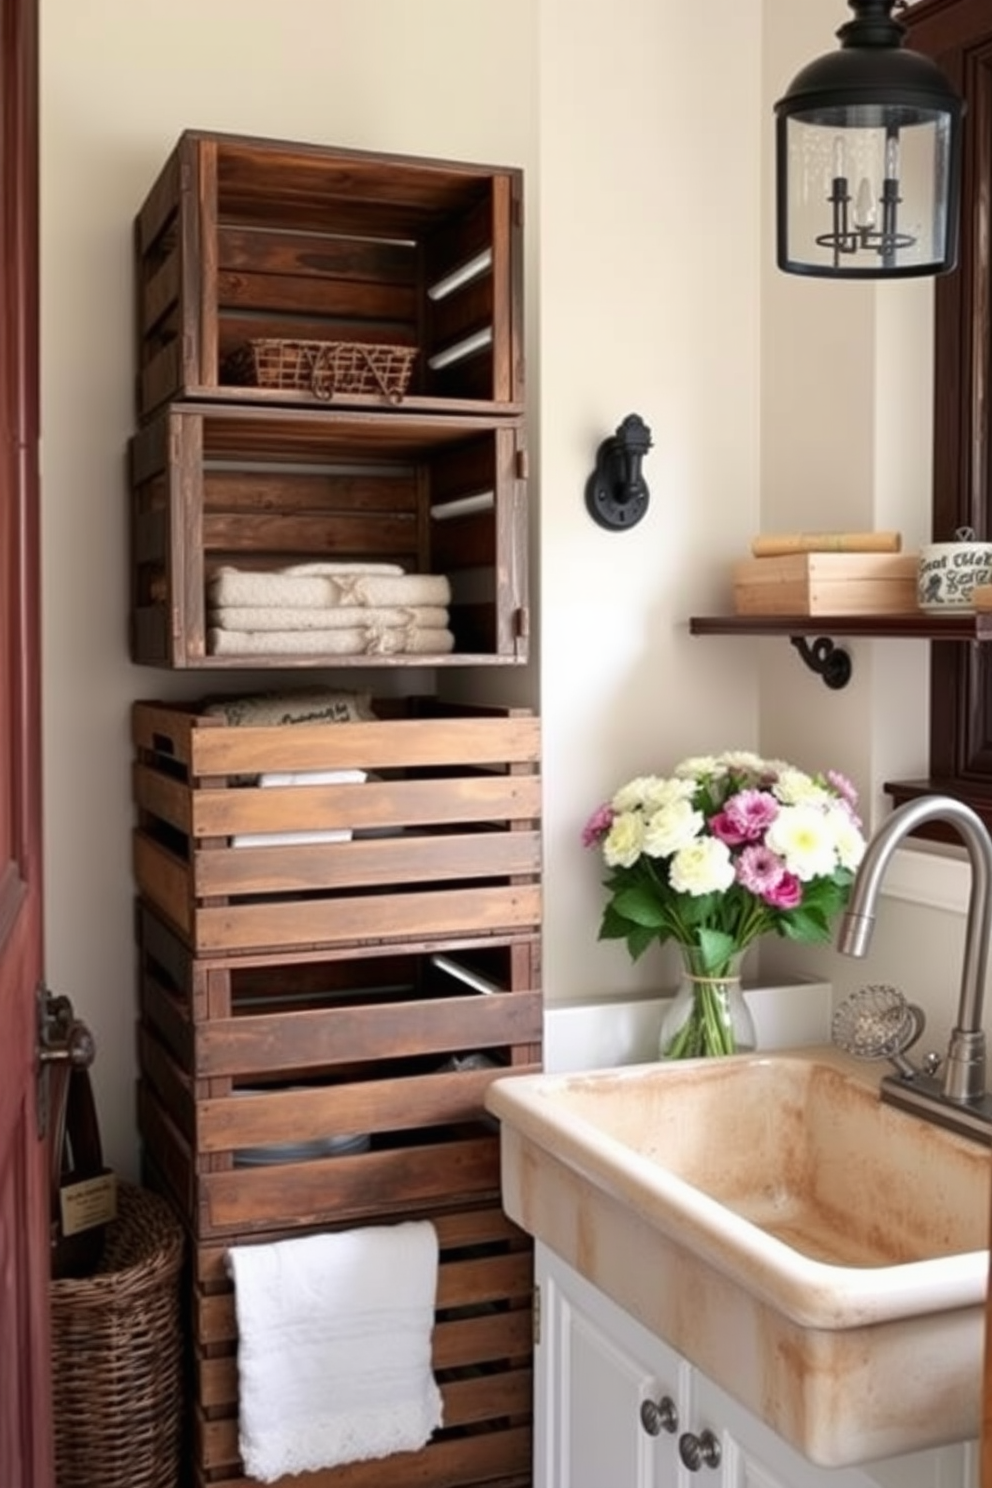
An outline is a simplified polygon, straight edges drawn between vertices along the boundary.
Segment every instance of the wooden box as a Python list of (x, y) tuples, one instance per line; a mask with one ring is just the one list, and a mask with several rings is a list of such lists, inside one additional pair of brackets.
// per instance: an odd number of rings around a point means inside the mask
[[(137, 412), (142, 421), (172, 399), (193, 398), (279, 402), (315, 401), (312, 392), (238, 386), (230, 369), (245, 344), (255, 338), (398, 345), (416, 348), (412, 382), (399, 408), (522, 411), (524, 395), (522, 327), (522, 174), (519, 169), (389, 155), (188, 130), (181, 137), (136, 218)], [(340, 405), (390, 406), (380, 393), (334, 394)]]
[(196, 957), (154, 910), (140, 900), (137, 907), (140, 1025), (139, 1126), (147, 1158), (196, 1239), (242, 1236), (385, 1215), (399, 1217), (417, 1206), (500, 1199), (498, 1127), (484, 1110), (485, 1089), (501, 1073), (540, 1068), (542, 1028), (539, 937), (462, 937), (430, 947), (379, 948), (297, 957)]
[[(403, 705), (407, 716), (376, 721), (243, 727), (197, 713), (195, 706), (138, 702), (132, 706), (135, 805), (134, 870), (140, 893), (167, 918), (192, 949), (202, 953), (239, 953), (434, 941), (460, 936), (531, 933), (541, 922), (539, 720), (527, 710), (450, 707), (430, 699)], [(272, 773), (364, 771), (369, 777), (361, 783), (267, 784), (259, 779)], [(336, 840), (279, 842), (280, 835), (305, 832), (350, 834)], [(258, 834), (275, 839), (258, 845)]]
[[(524, 663), (528, 655), (526, 455), (522, 420), (433, 414), (395, 415), (177, 404), (150, 423), (131, 440), (131, 657), (135, 662), (174, 668), (230, 668)], [(208, 605), (208, 587), (221, 567), (261, 574), (317, 562), (399, 565), (407, 576), (430, 575), (448, 580), (442, 614), (430, 623), (450, 632), (452, 649), (432, 654), (414, 640), (395, 647), (396, 630), (378, 631), (374, 614), (339, 634), (320, 629), (323, 616), (302, 616), (310, 628), (283, 640), (271, 633), (265, 616), (243, 622), (258, 633), (255, 640), (233, 643)], [(354, 650), (344, 655), (340, 645), (345, 634)]]
[[(437, 1230), (439, 1245), (438, 1291), (433, 1339), (433, 1368), (443, 1396), (444, 1425), (422, 1450), (302, 1475), (291, 1480), (301, 1488), (408, 1488), (412, 1483), (448, 1488), (530, 1488), (532, 1451), (533, 1247), (529, 1237), (504, 1216), (497, 1204), (473, 1207), (463, 1201), (449, 1210), (419, 1210), (405, 1217), (431, 1220)], [(210, 1484), (233, 1488), (252, 1488), (243, 1474), (238, 1453), (237, 1329), (233, 1293), (224, 1262), (226, 1243), (208, 1242), (193, 1245), (191, 1417), (196, 1488)], [(264, 1239), (288, 1239), (300, 1232), (284, 1232)]]
[(738, 561), (733, 567), (733, 605), (737, 615), (795, 615), (904, 614), (916, 612), (917, 555), (913, 554), (871, 554), (805, 553)]

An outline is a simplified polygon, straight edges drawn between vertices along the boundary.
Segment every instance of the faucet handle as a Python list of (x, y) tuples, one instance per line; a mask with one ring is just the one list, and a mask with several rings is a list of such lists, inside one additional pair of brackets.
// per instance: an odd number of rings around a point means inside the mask
[(940, 1069), (943, 1062), (943, 1057), (938, 1051), (931, 1051), (922, 1058), (921, 1065), (921, 1072), (932, 1077), (936, 1075)]

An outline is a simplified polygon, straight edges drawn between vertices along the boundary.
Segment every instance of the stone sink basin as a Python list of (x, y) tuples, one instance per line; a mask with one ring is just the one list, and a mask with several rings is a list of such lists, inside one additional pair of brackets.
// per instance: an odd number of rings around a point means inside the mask
[(979, 1436), (990, 1189), (989, 1149), (878, 1101), (877, 1080), (889, 1066), (867, 1066), (831, 1048), (618, 1068), (577, 1074), (504, 1076), (489, 1085), (485, 1104), (501, 1123), (503, 1201), (508, 1214), (816, 1463), (839, 1467)]

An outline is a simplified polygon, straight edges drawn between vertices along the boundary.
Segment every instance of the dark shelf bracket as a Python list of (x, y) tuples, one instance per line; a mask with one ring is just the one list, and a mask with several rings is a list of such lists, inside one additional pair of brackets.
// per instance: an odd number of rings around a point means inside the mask
[(848, 651), (836, 646), (829, 637), (820, 637), (810, 642), (803, 636), (790, 636), (790, 643), (796, 648), (807, 667), (822, 678), (826, 686), (834, 690), (844, 689), (852, 676), (852, 662)]

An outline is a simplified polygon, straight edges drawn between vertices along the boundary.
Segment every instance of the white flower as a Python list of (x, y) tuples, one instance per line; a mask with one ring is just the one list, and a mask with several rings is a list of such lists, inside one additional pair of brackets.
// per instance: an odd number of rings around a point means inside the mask
[(674, 769), (675, 776), (682, 778), (693, 778), (697, 780), (708, 778), (719, 778), (726, 774), (726, 768), (721, 763), (719, 758), (715, 756), (698, 756), (687, 758), (679, 762)]
[(675, 854), (670, 866), (669, 877), (672, 888), (678, 893), (685, 893), (695, 897), (714, 892), (723, 892), (730, 888), (735, 879), (735, 870), (730, 851), (725, 843), (713, 838), (698, 838)]
[(781, 771), (773, 788), (773, 793), (783, 804), (792, 805), (802, 804), (826, 806), (836, 801), (836, 796), (817, 782), (806, 773), (792, 767), (786, 767)]
[(639, 813), (632, 811), (618, 814), (614, 819), (602, 846), (603, 856), (607, 865), (611, 867), (631, 867), (640, 856), (643, 844), (644, 830), (643, 819)]
[(719, 763), (723, 764), (733, 773), (746, 773), (758, 775), (763, 775), (768, 769), (766, 762), (755, 752), (743, 751), (724, 751), (719, 757)]
[(842, 867), (852, 872), (856, 871), (864, 854), (866, 846), (863, 835), (853, 820), (849, 810), (843, 805), (839, 804), (828, 812), (827, 819), (834, 836), (834, 847), (838, 861)]
[(836, 865), (835, 841), (836, 829), (826, 813), (811, 804), (785, 805), (766, 832), (765, 845), (784, 860), (788, 871), (804, 882), (833, 873)]
[(612, 798), (611, 804), (615, 812), (623, 813), (643, 808), (648, 794), (660, 783), (660, 778), (655, 776), (644, 776), (635, 778), (621, 787)]
[(644, 852), (651, 857), (667, 857), (688, 845), (704, 828), (704, 815), (693, 808), (689, 800), (675, 800), (656, 811), (646, 822), (644, 833)]
[(643, 810), (647, 816), (676, 803), (691, 801), (697, 788), (694, 780), (675, 777), (653, 779), (644, 791)]

